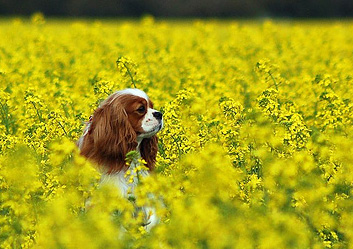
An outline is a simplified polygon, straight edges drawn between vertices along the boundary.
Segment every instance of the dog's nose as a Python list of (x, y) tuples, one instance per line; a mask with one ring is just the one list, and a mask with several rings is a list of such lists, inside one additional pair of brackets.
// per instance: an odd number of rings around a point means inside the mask
[(157, 120), (161, 120), (163, 116), (164, 115), (160, 112), (154, 112), (153, 115)]

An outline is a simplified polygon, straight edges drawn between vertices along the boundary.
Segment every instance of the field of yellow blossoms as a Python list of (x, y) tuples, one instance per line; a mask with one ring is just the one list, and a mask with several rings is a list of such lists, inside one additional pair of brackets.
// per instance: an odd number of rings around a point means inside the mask
[[(0, 21), (0, 248), (242, 248), (353, 248), (353, 21), (338, 21), (202, 20), (172, 21), (156, 20), (150, 16), (133, 20), (92, 20), (46, 19), (40, 13), (28, 18), (7, 18)], [(99, 103), (114, 91), (135, 86), (146, 91), (153, 101), (155, 108), (164, 112), (165, 126), (159, 136), (159, 151), (155, 173), (140, 184), (134, 200), (121, 198), (113, 187), (97, 185), (100, 177), (94, 166), (79, 155), (75, 143), (82, 132), (83, 126)], [(154, 206), (161, 221), (150, 233), (142, 227), (143, 215), (139, 208), (145, 205)]]

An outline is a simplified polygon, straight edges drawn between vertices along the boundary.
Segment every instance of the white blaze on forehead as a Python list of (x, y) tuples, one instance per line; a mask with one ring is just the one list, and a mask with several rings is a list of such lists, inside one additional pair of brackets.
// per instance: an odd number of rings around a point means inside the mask
[(148, 101), (148, 97), (146, 93), (143, 91), (139, 89), (127, 88), (129, 89), (120, 90), (122, 91), (117, 91), (116, 94), (121, 95), (125, 95), (125, 94), (137, 96), (143, 98), (147, 100), (145, 101)]
[(147, 95), (144, 91), (138, 89), (128, 88), (123, 90), (117, 91), (110, 96), (110, 98), (108, 98), (99, 105), (101, 106), (107, 103), (109, 104), (113, 102), (118, 97), (122, 95), (131, 95), (140, 97), (148, 101), (149, 99)]

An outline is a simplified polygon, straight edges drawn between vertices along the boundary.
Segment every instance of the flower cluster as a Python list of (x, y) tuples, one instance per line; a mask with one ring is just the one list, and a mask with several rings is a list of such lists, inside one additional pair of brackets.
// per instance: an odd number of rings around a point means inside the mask
[[(28, 19), (0, 19), (0, 44), (0, 248), (291, 248), (351, 248), (353, 244), (353, 117), (353, 61), (352, 52), (353, 26), (351, 22), (212, 21), (164, 21), (148, 16), (138, 20), (71, 21), (47, 19), (39, 12)], [(113, 92), (128, 87), (137, 87), (147, 92), (157, 109), (163, 112), (165, 127), (159, 134), (159, 149), (155, 172), (146, 177), (140, 177), (144, 163), (134, 151), (127, 155), (127, 162), (138, 166), (125, 174), (130, 182), (139, 177), (140, 183), (130, 198), (122, 198), (114, 186), (99, 183), (100, 175), (92, 164), (80, 155), (75, 144), (82, 132), (84, 124), (100, 102)], [(161, 221), (149, 233), (145, 232), (143, 207), (152, 207)]]

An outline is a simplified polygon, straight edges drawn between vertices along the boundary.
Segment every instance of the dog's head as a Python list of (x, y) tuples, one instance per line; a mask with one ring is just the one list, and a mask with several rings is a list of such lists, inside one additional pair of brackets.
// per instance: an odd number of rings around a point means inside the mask
[(80, 143), (81, 154), (95, 161), (104, 168), (108, 172), (116, 172), (126, 168), (125, 157), (128, 152), (138, 149), (142, 157), (147, 162), (147, 166), (151, 171), (154, 166), (157, 150), (157, 138), (156, 133), (162, 129), (163, 125), (163, 120), (162, 113), (152, 108), (153, 104), (144, 91), (136, 89), (126, 89), (114, 93), (104, 100), (96, 110), (87, 126), (81, 142)]

